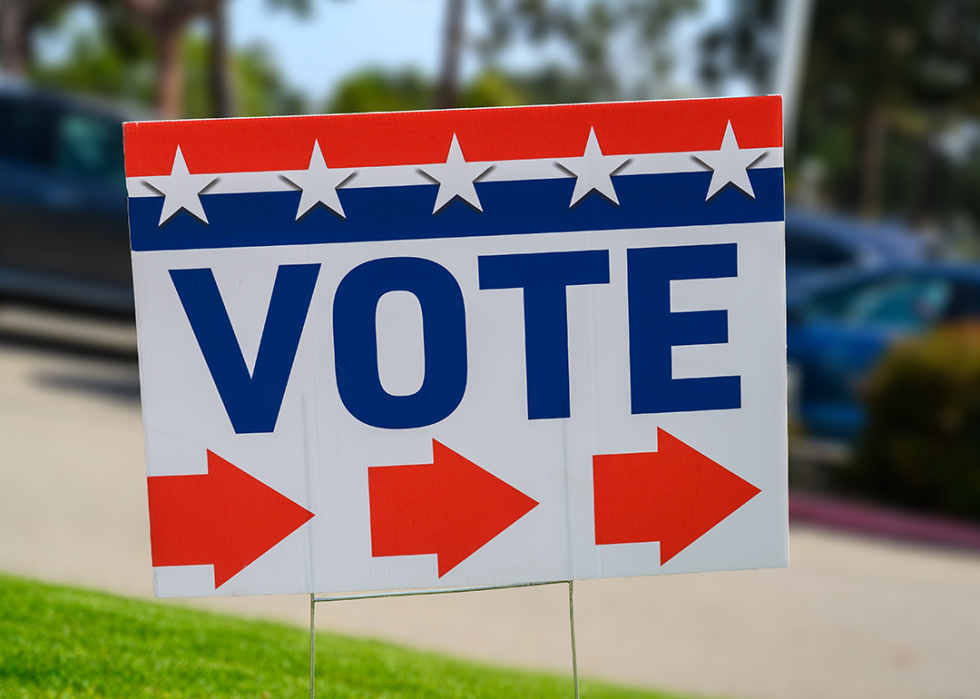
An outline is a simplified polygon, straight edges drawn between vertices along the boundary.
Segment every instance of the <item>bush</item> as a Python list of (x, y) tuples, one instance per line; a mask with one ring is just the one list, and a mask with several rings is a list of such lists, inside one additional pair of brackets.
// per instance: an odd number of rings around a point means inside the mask
[(890, 351), (871, 377), (865, 397), (868, 420), (851, 465), (843, 474), (846, 484), (875, 499), (943, 514), (980, 520), (980, 323), (942, 327), (926, 336), (899, 343)]

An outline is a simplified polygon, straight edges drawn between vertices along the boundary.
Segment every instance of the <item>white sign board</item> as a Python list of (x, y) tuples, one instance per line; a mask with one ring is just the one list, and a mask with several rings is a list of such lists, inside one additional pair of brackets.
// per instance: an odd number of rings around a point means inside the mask
[(457, 111), (127, 124), (125, 132), (155, 586), (160, 597), (431, 588), (782, 566), (787, 562), (783, 185), (780, 99), (769, 97)]

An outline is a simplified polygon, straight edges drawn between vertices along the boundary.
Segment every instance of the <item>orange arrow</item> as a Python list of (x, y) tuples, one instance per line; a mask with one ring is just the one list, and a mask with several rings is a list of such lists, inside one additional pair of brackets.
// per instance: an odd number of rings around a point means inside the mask
[(215, 590), (315, 515), (212, 452), (207, 450), (208, 471), (207, 475), (159, 476), (147, 478), (153, 566), (214, 565)]
[(659, 541), (663, 565), (755, 496), (760, 490), (658, 427), (658, 452), (593, 456), (595, 534), (597, 545)]
[(438, 577), (443, 576), (539, 504), (521, 492), (437, 441), (433, 439), (433, 464), (375, 467), (368, 468), (372, 549), (373, 557), (438, 554)]

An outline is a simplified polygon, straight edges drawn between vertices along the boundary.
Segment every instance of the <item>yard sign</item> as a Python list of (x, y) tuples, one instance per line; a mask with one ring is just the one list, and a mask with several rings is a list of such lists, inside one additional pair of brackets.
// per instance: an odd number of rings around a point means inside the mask
[(458, 587), (779, 566), (787, 561), (783, 161), (779, 97), (126, 124), (125, 137), (155, 589), (160, 597)]

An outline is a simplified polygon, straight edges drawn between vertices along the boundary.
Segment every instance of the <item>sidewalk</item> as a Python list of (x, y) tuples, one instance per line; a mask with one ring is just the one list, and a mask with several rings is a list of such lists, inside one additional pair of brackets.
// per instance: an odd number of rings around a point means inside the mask
[[(980, 553), (851, 535), (806, 524), (792, 525), (790, 569), (580, 582), (575, 587), (579, 666), (582, 674), (621, 683), (712, 696), (753, 699), (980, 699)], [(152, 590), (136, 362), (116, 357), (91, 357), (33, 348), (4, 333), (0, 327), (0, 571), (149, 598)], [(570, 672), (567, 587), (555, 586), (489, 592), (320, 604), (317, 609), (317, 628), (379, 638), (502, 664)], [(231, 613), (309, 624), (308, 596), (180, 601)]]

